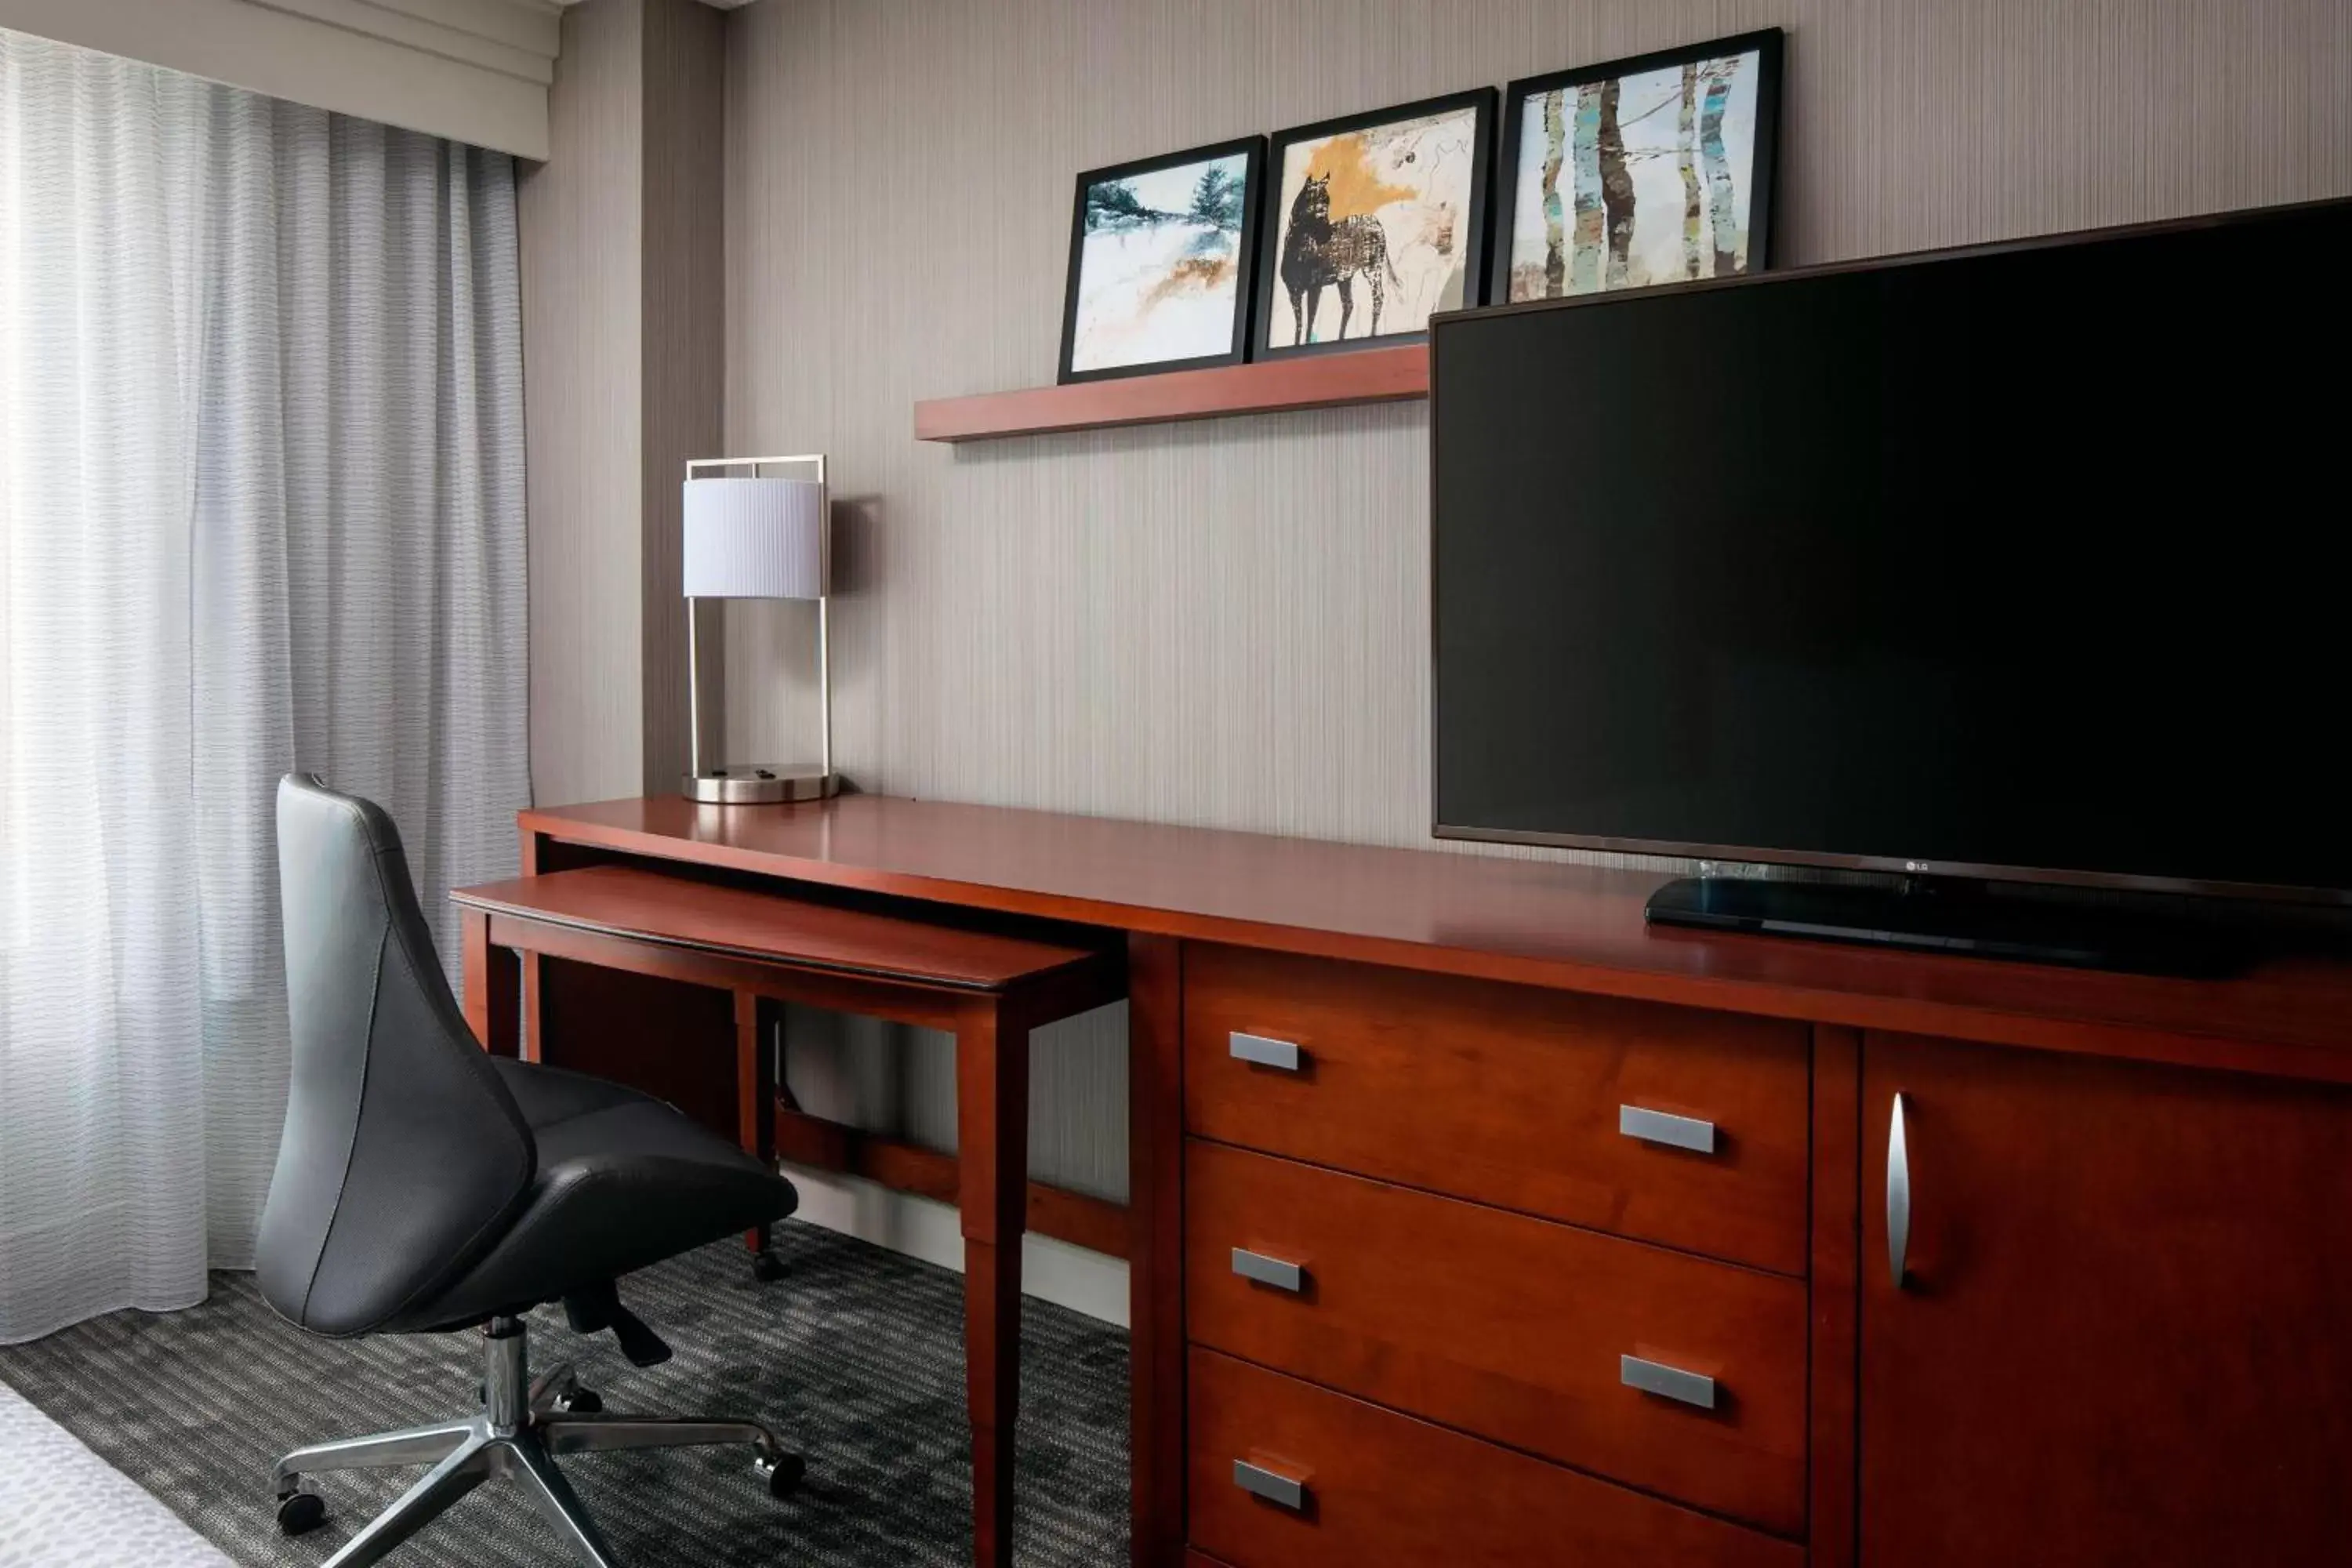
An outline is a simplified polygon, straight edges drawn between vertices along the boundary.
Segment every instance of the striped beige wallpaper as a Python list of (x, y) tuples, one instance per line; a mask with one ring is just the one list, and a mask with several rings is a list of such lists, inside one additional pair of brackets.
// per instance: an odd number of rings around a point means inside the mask
[[(643, 787), (649, 792), (674, 790), (688, 759), (687, 620), (682, 596), (682, 477), (686, 460), (717, 455), (722, 440), (724, 306), (722, 102), (724, 26), (719, 14), (692, 0), (636, 0), (643, 6), (644, 74), (643, 191), (645, 243), (640, 347), (644, 404), (641, 429)], [(706, 712), (724, 700), (723, 644), (712, 634), (704, 649)], [(705, 606), (713, 630), (723, 625), (724, 605)]]
[(522, 172), (517, 191), (524, 319), (530, 616), (531, 777), (536, 800), (580, 800), (632, 793), (643, 773), (637, 491), (642, 402), (637, 336), (643, 279), (641, 13), (634, 0), (598, 0), (566, 10), (550, 110), (554, 158)]
[[(1078, 169), (1523, 74), (1777, 23), (1790, 29), (1778, 242), (1786, 261), (1814, 261), (2352, 192), (2352, 7), (2336, 0), (764, 0), (729, 19), (727, 429), (732, 446), (831, 451), (850, 573), (837, 626), (837, 737), (846, 771), (868, 789), (1405, 844), (1426, 842), (1425, 412), (1409, 405), (943, 448), (909, 438), (913, 400), (1053, 380), (1073, 175)], [(796, 616), (785, 611), (736, 630), (730, 719), (751, 750), (786, 751), (808, 716)]]
[[(1779, 255), (1797, 263), (2352, 192), (2352, 8), (2338, 0), (764, 0), (726, 19), (726, 445), (737, 450), (827, 450), (835, 463), (843, 593), (836, 626), (836, 737), (843, 768), (867, 789), (1401, 844), (1427, 843), (1425, 414), (1407, 405), (948, 448), (910, 439), (915, 398), (1049, 382), (1055, 366), (1072, 175), (1082, 168), (1528, 73), (1778, 23), (1790, 31), (1782, 139)], [(1114, 1194), (1123, 1186), (1122, 1020), (1114, 1014), (1064, 1026), (1040, 1048), (1036, 1166), (1058, 1178)], [(949, 1144), (953, 1128), (943, 1043), (925, 1037), (893, 1052), (872, 1026), (797, 1019), (794, 1079), (805, 1098)], [(754, 605), (730, 625), (728, 715), (736, 755), (790, 755), (813, 737), (803, 610)], [(547, 736), (594, 716), (577, 705), (534, 717)]]
[[(542, 803), (605, 798), (673, 787), (688, 759), (684, 607), (679, 595), (679, 482), (687, 458), (714, 454), (721, 439), (723, 309), (722, 16), (697, 0), (586, 0), (563, 13), (562, 49), (551, 98), (552, 158), (525, 171), (520, 184), (530, 552), (533, 789)], [(719, 648), (705, 650), (712, 690), (724, 687)]]

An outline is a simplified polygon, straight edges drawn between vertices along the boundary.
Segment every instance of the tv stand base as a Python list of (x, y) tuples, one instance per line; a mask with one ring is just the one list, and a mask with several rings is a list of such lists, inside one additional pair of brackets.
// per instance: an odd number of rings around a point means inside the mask
[(1649, 899), (1644, 912), (1650, 924), (1780, 935), (2091, 968), (2203, 976), (2229, 973), (2249, 961), (2247, 932), (2084, 900), (2001, 895), (1973, 882), (1920, 878), (1900, 886), (1708, 877), (1678, 879), (1664, 885)]

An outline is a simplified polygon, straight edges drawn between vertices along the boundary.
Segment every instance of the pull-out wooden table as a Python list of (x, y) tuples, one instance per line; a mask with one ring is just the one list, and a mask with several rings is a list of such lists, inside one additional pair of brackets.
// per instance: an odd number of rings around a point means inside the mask
[(616, 865), (546, 873), (453, 892), (463, 916), (465, 1005), (469, 1023), (488, 1049), (529, 1051), (521, 1024), (521, 954), (539, 955), (725, 990), (734, 995), (741, 1133), (746, 1149), (772, 1160), (780, 1121), (804, 1147), (856, 1151), (862, 1135), (779, 1104), (779, 1084), (761, 1024), (761, 1002), (793, 1002), (950, 1031), (956, 1037), (959, 1142), (952, 1191), (964, 1237), (968, 1405), (972, 1432), (974, 1561), (987, 1568), (1010, 1565), (1021, 1289), (1021, 1239), (1034, 1204), (1099, 1231), (1107, 1226), (1084, 1205), (1027, 1182), (1028, 1035), (1034, 1028), (1118, 999), (1126, 992), (1123, 958), (1072, 946), (828, 905)]

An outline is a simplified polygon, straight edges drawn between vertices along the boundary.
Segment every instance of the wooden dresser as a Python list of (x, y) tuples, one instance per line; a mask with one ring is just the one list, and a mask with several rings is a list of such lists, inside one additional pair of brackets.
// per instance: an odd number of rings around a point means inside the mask
[[(2352, 963), (2284, 958), (2224, 982), (2126, 976), (1643, 928), (1651, 875), (1433, 852), (1384, 850), (965, 806), (856, 797), (803, 807), (713, 808), (656, 799), (525, 814), (527, 869), (616, 858), (700, 875), (841, 889), (952, 920), (1045, 921), (1124, 945), (1130, 971), (1136, 1562), (1160, 1568), (1317, 1568), (1701, 1565), (2316, 1564), (2346, 1562), (2352, 1512)], [(578, 1059), (611, 1071), (624, 1058), (583, 1028)]]
[[(1401, 1561), (1473, 1560), (1703, 1563), (1795, 1563), (1806, 1523), (1808, 1037), (1798, 1024), (1469, 981), (1433, 981), (1360, 965), (1202, 945), (1185, 963), (1185, 1314), (1189, 1351), (1191, 1542), (1232, 1563), (1364, 1563), (1412, 1543)], [(1446, 1486), (1490, 1508), (1429, 1507)]]

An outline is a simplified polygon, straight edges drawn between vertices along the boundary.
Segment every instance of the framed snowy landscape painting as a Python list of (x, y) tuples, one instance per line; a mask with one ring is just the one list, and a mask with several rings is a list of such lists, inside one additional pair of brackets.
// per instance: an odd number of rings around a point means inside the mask
[(1058, 380), (1066, 383), (1149, 372), (1240, 363), (1247, 346), (1256, 217), (1265, 158), (1265, 138), (1251, 138), (1086, 173), (1077, 179)]
[(1782, 35), (1774, 29), (1513, 82), (1504, 99), (1504, 150), (1491, 300), (1499, 304), (1747, 273), (1766, 268)]

